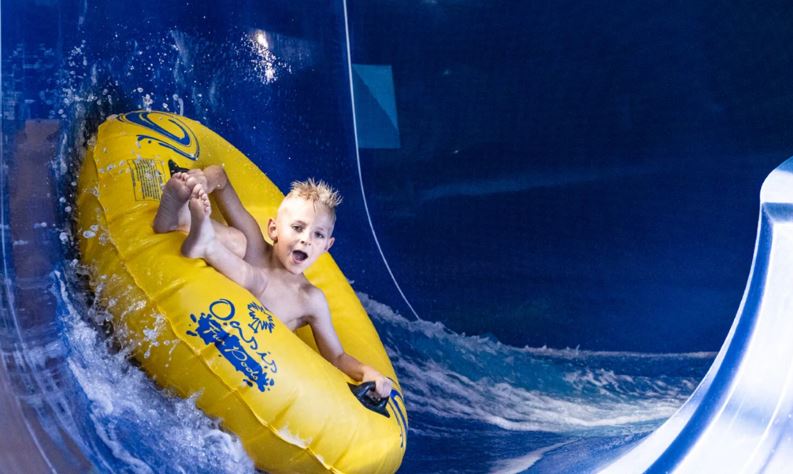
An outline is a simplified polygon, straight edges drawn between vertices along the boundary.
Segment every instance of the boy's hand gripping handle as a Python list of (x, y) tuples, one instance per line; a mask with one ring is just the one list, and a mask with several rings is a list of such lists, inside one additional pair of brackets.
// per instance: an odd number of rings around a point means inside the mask
[(369, 381), (358, 385), (348, 384), (353, 394), (364, 407), (390, 419), (390, 415), (386, 409), (386, 406), (389, 400), (388, 397), (378, 400), (376, 400), (370, 396), (370, 391), (373, 392), (375, 387), (375, 382)]

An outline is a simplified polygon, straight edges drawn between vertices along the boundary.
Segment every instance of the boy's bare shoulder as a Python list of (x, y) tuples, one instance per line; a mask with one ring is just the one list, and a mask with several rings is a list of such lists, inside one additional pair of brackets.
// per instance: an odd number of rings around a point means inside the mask
[(323, 291), (312, 284), (307, 280), (301, 289), (301, 291), (306, 299), (307, 307), (311, 317), (329, 317), (329, 310), (327, 300)]
[(307, 280), (304, 284), (301, 289), (304, 294), (309, 301), (314, 304), (321, 304), (327, 306), (327, 300), (324, 293), (321, 289), (317, 287), (312, 284)]

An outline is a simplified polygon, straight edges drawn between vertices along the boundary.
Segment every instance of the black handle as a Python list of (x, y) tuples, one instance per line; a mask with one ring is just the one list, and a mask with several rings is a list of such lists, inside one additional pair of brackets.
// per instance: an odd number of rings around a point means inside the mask
[(390, 419), (390, 415), (386, 409), (386, 406), (389, 400), (388, 397), (378, 400), (373, 399), (369, 392), (375, 389), (375, 382), (369, 381), (358, 385), (348, 384), (353, 394), (364, 407)]
[(172, 177), (174, 173), (180, 172), (185, 172), (189, 171), (189, 169), (178, 166), (173, 160), (169, 160), (168, 164), (169, 166), (169, 170)]

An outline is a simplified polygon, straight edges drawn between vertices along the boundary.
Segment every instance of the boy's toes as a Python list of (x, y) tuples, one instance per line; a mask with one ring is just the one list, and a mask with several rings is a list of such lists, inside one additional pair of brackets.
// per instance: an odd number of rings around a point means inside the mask
[(199, 183), (199, 182), (195, 177), (185, 174), (184, 180), (186, 184), (189, 189), (195, 189), (195, 188)]
[(201, 185), (197, 184), (193, 189), (191, 196), (191, 206), (195, 206), (196, 210), (202, 210), (205, 214), (209, 214), (211, 211), (211, 207), (208, 195), (206, 193)]
[(168, 180), (163, 187), (164, 193), (175, 198), (180, 205), (189, 198), (190, 194), (189, 189), (185, 188), (184, 181), (178, 176), (178, 172)]
[(201, 196), (194, 192), (189, 201), (189, 207), (191, 212), (199, 214), (206, 214), (206, 207), (202, 198), (201, 200)]

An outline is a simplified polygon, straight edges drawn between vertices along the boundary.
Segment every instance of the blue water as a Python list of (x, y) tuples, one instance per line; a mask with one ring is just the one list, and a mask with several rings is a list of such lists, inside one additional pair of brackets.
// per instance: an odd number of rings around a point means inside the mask
[[(669, 417), (685, 400), (712, 361), (713, 353), (655, 355), (651, 354), (593, 352), (507, 346), (489, 338), (455, 334), (438, 323), (410, 321), (367, 294), (358, 293), (387, 347), (404, 388), (410, 418), (409, 443), (401, 472), (519, 472), (533, 465), (538, 471), (561, 472), (595, 466), (629, 446)], [(69, 377), (64, 409), (74, 421), (73, 433), (83, 444), (84, 451), (102, 471), (161, 472), (255, 472), (238, 439), (225, 432), (193, 406), (195, 402), (167, 395), (129, 361), (126, 352), (114, 350), (101, 329), (103, 321), (111, 318), (103, 309), (89, 305), (79, 286), (79, 265), (56, 277), (58, 297), (66, 310), (57, 322), (62, 335), (56, 347), (42, 348), (42, 357), (65, 355)]]

